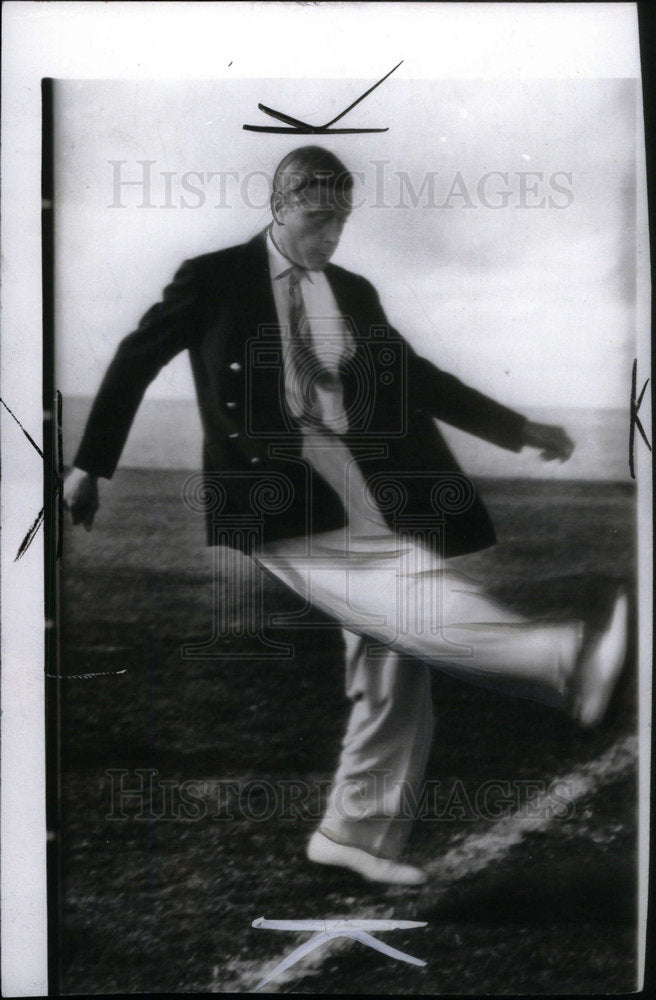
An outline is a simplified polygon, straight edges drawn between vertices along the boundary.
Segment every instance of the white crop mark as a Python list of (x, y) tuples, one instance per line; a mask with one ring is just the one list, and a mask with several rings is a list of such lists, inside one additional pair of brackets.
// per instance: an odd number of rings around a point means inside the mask
[[(563, 799), (550, 790), (555, 787), (567, 787), (569, 803), (582, 799), (632, 771), (638, 756), (638, 739), (630, 736), (618, 740), (601, 756), (576, 768), (551, 782), (548, 790), (532, 800), (530, 814), (520, 810), (492, 823), (485, 832), (459, 836), (460, 842), (451, 847), (442, 857), (424, 865), (430, 879), (419, 894), (413, 891), (412, 899), (414, 909), (425, 898), (435, 899), (436, 888), (442, 890), (463, 878), (482, 871), (491, 864), (501, 860), (528, 835), (546, 830), (562, 813)], [(209, 992), (251, 992), (258, 982), (269, 975), (288, 953), (282, 953), (266, 963), (235, 960), (215, 969)], [(350, 946), (346, 940), (333, 938), (321, 950), (309, 954), (293, 968), (278, 975), (268, 986), (269, 992), (276, 992), (276, 987), (310, 974), (317, 974), (328, 956), (345, 950)], [(341, 919), (395, 918), (398, 912), (398, 904), (394, 907), (382, 904)], [(301, 945), (305, 938), (297, 935), (297, 944)], [(399, 897), (399, 889), (389, 891)]]

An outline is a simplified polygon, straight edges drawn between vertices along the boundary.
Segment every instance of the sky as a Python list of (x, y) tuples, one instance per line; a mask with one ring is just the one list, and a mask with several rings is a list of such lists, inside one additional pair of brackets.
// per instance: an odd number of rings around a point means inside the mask
[[(533, 405), (597, 408), (626, 407), (635, 342), (636, 81), (628, 79), (413, 79), (398, 72), (355, 109), (342, 125), (390, 128), (384, 134), (319, 137), (356, 175), (356, 208), (348, 222), (333, 262), (366, 276), (375, 284), (390, 320), (422, 354), (475, 387), (512, 406)], [(374, 79), (269, 79), (57, 81), (55, 91), (56, 324), (57, 379), (64, 395), (92, 395), (120, 339), (131, 331), (185, 258), (247, 240), (268, 223), (268, 180), (280, 158), (304, 139), (246, 132), (242, 123), (271, 124), (257, 107), (258, 101), (315, 124), (328, 120), (370, 86)], [(172, 362), (147, 391), (150, 398), (194, 398), (188, 361), (184, 355)]]

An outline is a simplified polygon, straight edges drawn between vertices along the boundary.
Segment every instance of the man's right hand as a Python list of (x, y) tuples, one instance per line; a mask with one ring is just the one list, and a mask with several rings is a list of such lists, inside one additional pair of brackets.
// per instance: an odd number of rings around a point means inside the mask
[(70, 510), (73, 524), (82, 523), (87, 531), (91, 530), (94, 517), (99, 505), (99, 498), (97, 481), (96, 477), (74, 466), (64, 481), (63, 494), (64, 505)]

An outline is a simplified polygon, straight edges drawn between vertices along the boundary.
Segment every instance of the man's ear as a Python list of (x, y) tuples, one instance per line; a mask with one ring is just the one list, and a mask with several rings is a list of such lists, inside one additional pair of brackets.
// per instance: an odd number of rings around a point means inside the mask
[(270, 201), (271, 213), (276, 223), (282, 227), (284, 224), (284, 220), (282, 216), (285, 202), (282, 192), (278, 191), (274, 191), (271, 196)]

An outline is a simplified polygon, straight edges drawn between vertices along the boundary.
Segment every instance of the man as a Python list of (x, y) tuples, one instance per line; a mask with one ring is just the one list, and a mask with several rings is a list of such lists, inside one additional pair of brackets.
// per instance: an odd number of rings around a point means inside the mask
[(348, 694), (353, 704), (337, 773), (322, 824), (309, 843), (308, 855), (314, 862), (348, 868), (373, 881), (416, 886), (426, 879), (420, 868), (399, 862), (412, 819), (403, 814), (403, 789), (413, 791), (417, 802), (432, 732), (428, 663), (477, 682), (560, 706), (586, 727), (601, 721), (625, 657), (627, 595), (617, 596), (604, 631), (590, 632), (580, 622), (532, 623), (496, 604), (448, 562), (495, 543), (488, 515), (433, 422), (439, 418), (507, 449), (537, 448), (545, 459), (568, 459), (574, 446), (562, 428), (533, 423), (470, 388), (417, 355), (387, 321), (374, 288), (362, 277), (330, 264), (351, 210), (353, 179), (339, 159), (313, 145), (293, 151), (278, 166), (273, 181), (271, 226), (251, 242), (187, 261), (133, 334), (123, 340), (99, 390), (64, 493), (74, 520), (90, 529), (98, 503), (97, 476), (111, 478), (143, 392), (165, 363), (185, 348), (190, 352), (204, 432), (204, 480), (213, 503), (207, 509), (208, 542), (241, 549), (344, 626)]

